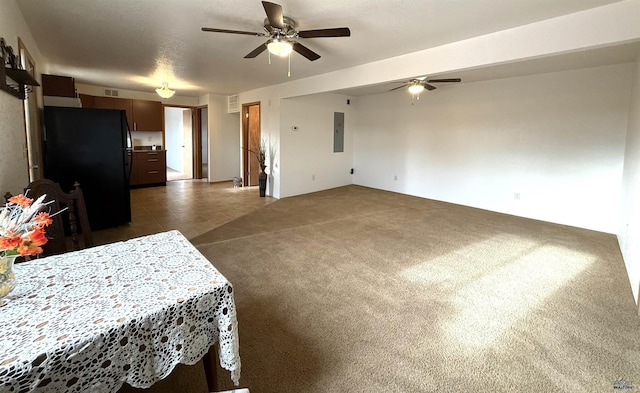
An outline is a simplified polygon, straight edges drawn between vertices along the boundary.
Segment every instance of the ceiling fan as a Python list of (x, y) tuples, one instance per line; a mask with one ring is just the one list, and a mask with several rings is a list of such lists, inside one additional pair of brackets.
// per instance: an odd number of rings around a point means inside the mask
[(413, 79), (407, 82), (400, 82), (404, 85), (388, 90), (391, 91), (397, 90), (403, 88), (407, 88), (410, 93), (414, 95), (418, 94), (425, 89), (430, 90), (434, 90), (437, 88), (429, 83), (457, 83), (462, 81), (461, 78), (430, 79), (426, 79), (426, 77), (422, 77)]
[(243, 57), (246, 58), (254, 58), (264, 51), (268, 49), (269, 53), (280, 56), (287, 56), (293, 51), (297, 52), (309, 60), (314, 61), (320, 58), (321, 56), (305, 46), (296, 41), (300, 38), (339, 37), (346, 37), (350, 36), (350, 29), (347, 27), (297, 31), (297, 23), (292, 18), (283, 15), (282, 8), (280, 5), (266, 1), (262, 1), (263, 6), (267, 16), (264, 22), (264, 31), (260, 33), (225, 29), (202, 27), (202, 31), (248, 35), (268, 38), (267, 41)]

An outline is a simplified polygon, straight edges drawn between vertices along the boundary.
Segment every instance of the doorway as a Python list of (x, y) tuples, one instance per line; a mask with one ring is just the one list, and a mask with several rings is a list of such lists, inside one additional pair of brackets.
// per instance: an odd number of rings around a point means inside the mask
[(164, 106), (164, 113), (166, 154), (167, 176), (167, 181), (178, 180), (185, 180), (194, 178), (193, 167), (193, 125), (193, 108)]
[(167, 153), (167, 181), (177, 180), (200, 179), (208, 180), (209, 169), (208, 164), (208, 110), (206, 106), (200, 107), (164, 106), (164, 115), (165, 141)]
[(254, 151), (261, 146), (260, 113), (260, 102), (255, 102), (242, 105), (242, 114), (243, 118), (242, 125), (243, 177), (243, 186), (257, 186), (260, 169), (256, 155), (250, 151)]

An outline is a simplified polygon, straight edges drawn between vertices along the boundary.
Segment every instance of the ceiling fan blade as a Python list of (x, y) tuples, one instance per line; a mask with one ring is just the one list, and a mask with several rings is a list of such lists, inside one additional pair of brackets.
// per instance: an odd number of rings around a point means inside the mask
[(266, 1), (262, 1), (263, 6), (270, 24), (273, 28), (284, 29), (284, 24), (282, 8), (280, 5)]
[(210, 28), (202, 27), (201, 31), (210, 32), (226, 33), (237, 34), (250, 35), (257, 36), (261, 36), (264, 34), (259, 33), (243, 31), (233, 30), (224, 29)]
[(404, 84), (400, 86), (389, 90), (390, 91), (394, 91), (400, 89), (405, 88), (409, 86), (409, 84)]
[(350, 29), (346, 27), (336, 28), (321, 29), (311, 30), (299, 31), (298, 36), (301, 38), (331, 37), (350, 37)]
[(427, 80), (427, 82), (432, 83), (448, 83), (461, 82), (461, 79), (459, 78), (451, 78), (449, 79), (431, 79)]
[(299, 43), (295, 42), (293, 45), (293, 50), (299, 53), (311, 61), (314, 61), (320, 58), (321, 56), (316, 53), (308, 48)]
[(428, 90), (435, 90), (436, 88), (436, 87), (431, 85), (427, 83), (424, 83), (424, 87)]
[(243, 57), (246, 58), (254, 58), (267, 49), (267, 47), (266, 43), (264, 43), (245, 56)]

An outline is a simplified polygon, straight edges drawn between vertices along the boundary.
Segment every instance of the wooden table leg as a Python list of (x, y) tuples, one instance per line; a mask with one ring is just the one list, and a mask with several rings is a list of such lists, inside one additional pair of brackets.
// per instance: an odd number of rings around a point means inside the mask
[(209, 392), (217, 392), (217, 356), (216, 345), (213, 345), (209, 350), (209, 352), (204, 355), (203, 360), (203, 364)]

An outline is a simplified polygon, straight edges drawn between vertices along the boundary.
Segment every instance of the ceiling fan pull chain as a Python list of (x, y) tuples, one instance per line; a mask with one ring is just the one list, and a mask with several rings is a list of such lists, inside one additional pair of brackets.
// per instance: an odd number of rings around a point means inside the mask
[(291, 53), (289, 53), (288, 58), (288, 77), (290, 77), (291, 73)]

